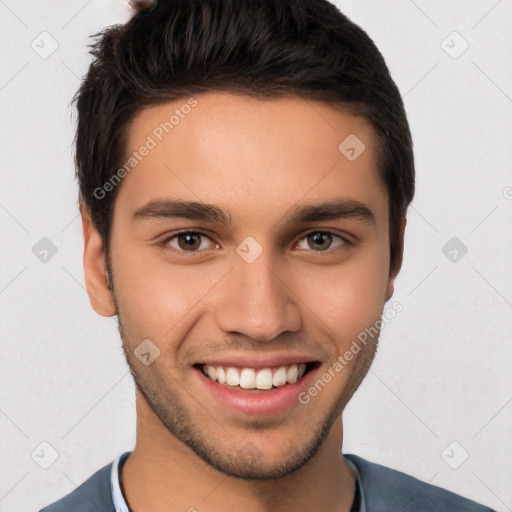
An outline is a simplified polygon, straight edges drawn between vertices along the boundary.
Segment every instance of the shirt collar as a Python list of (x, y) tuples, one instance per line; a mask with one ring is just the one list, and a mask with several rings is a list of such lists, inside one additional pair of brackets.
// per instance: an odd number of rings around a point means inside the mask
[(111, 472), (111, 483), (112, 499), (115, 511), (116, 512), (130, 512), (124, 499), (123, 495), (121, 491), (119, 479), (119, 468), (129, 455), (132, 452), (125, 452), (113, 461)]
[(361, 480), (360, 474), (356, 466), (352, 461), (345, 457), (345, 461), (353, 468), (357, 475), (356, 488), (356, 496), (359, 495), (359, 507), (352, 508), (350, 512), (367, 512), (366, 502), (363, 490), (363, 486)]
[[(121, 491), (119, 479), (119, 468), (129, 456), (131, 452), (125, 452), (115, 459), (112, 464), (111, 475), (111, 484), (112, 498), (115, 512), (130, 512)], [(347, 462), (358, 473), (356, 485), (359, 492), (360, 500), (360, 505), (358, 509), (353, 512), (367, 512), (366, 502), (361, 481), (360, 475), (355, 465), (348, 458), (344, 458)]]

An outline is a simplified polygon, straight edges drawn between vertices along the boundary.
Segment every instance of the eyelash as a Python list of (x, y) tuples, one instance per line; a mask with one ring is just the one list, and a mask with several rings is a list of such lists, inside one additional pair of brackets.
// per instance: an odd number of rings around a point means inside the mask
[[(182, 235), (188, 234), (204, 236), (212, 241), (210, 236), (203, 232), (199, 231), (184, 230), (179, 232), (174, 233), (157, 244), (164, 249), (168, 249), (181, 255), (192, 256), (197, 255), (205, 250), (186, 251), (168, 246), (170, 241)], [(350, 241), (339, 235), (330, 231), (312, 230), (304, 235), (295, 245), (312, 234), (331, 235), (332, 237), (337, 238), (341, 241), (343, 246), (352, 245)], [(328, 249), (324, 251), (315, 251), (311, 249), (307, 252), (330, 254), (342, 248), (342, 247), (335, 249)]]

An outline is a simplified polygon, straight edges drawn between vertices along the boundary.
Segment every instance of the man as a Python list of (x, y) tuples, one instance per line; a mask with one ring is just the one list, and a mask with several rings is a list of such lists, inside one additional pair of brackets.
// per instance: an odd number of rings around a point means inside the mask
[(364, 32), (325, 0), (161, 0), (154, 8), (141, 10), (125, 25), (106, 29), (93, 50), (94, 60), (77, 96), (76, 163), (83, 223), (85, 280), (92, 307), (102, 316), (117, 316), (125, 355), (137, 387), (137, 445), (91, 477), (81, 487), (43, 511), (274, 511), (489, 511), (482, 505), (342, 451), (342, 412), (366, 374), (374, 358), (384, 306), (393, 295), (394, 280), (401, 267), (407, 208), (414, 195), (414, 167), (411, 137), (401, 97), (377, 48)]

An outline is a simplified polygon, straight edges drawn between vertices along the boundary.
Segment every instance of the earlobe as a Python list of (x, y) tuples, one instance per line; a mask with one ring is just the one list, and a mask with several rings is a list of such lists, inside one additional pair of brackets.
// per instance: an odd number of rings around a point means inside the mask
[(86, 206), (82, 207), (82, 222), (84, 242), (84, 252), (83, 259), (85, 283), (91, 306), (99, 315), (107, 317), (114, 316), (117, 312), (112, 291), (111, 291), (106, 262), (106, 258), (103, 241), (91, 218), (90, 213)]
[(392, 296), (394, 292), (394, 279), (390, 277), (387, 288), (385, 300), (387, 303)]
[(406, 214), (404, 214), (401, 219), (400, 224), (399, 234), (395, 249), (395, 256), (392, 267), (390, 269), (388, 284), (386, 294), (386, 301), (388, 301), (392, 296), (394, 292), (394, 281), (399, 272), (401, 268), (403, 259), (404, 241), (405, 229), (407, 221)]

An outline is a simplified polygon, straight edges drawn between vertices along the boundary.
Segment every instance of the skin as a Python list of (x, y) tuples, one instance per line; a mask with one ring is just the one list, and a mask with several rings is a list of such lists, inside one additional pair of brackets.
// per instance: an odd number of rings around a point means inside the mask
[[(113, 278), (113, 294), (107, 283), (104, 245), (85, 207), (83, 213), (85, 279), (92, 306), (101, 316), (118, 316), (124, 351), (137, 385), (137, 442), (123, 469), (121, 480), (125, 499), (133, 511), (183, 511), (195, 507), (199, 512), (242, 509), (258, 512), (304, 510), (348, 511), (353, 500), (355, 474), (342, 456), (342, 410), (368, 371), (378, 340), (373, 338), (307, 405), (298, 404), (285, 413), (254, 416), (220, 407), (206, 396), (193, 365), (207, 357), (234, 354), (253, 357), (300, 351), (318, 361), (317, 378), (327, 371), (339, 355), (343, 355), (360, 332), (376, 323), (393, 292), (393, 282), (400, 268), (405, 224), (402, 218), (397, 262), (390, 266), (388, 194), (376, 168), (376, 137), (369, 123), (343, 109), (297, 97), (264, 100), (224, 93), (210, 93), (196, 97), (198, 104), (122, 181), (114, 208), (109, 261)], [(152, 201), (170, 198), (204, 202), (222, 208), (232, 216), (232, 225), (178, 218), (134, 218), (134, 213)], [(284, 217), (300, 205), (342, 199), (360, 202), (373, 212), (374, 221), (349, 218), (292, 224)], [(140, 111), (129, 128), (128, 152), (137, 150), (158, 125), (187, 100), (179, 100)], [(337, 148), (349, 134), (355, 134), (367, 147), (352, 163)], [(150, 339), (161, 352), (152, 364), (145, 367), (133, 352), (143, 339)], [(250, 235), (264, 250), (252, 264), (241, 258), (235, 248)], [(168, 239), (181, 230), (200, 231), (206, 236), (196, 237), (195, 254), (189, 255), (182, 236)], [(314, 239), (308, 236), (318, 230), (337, 236)]]

